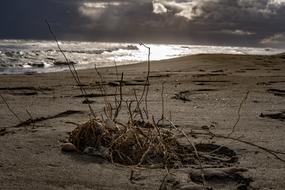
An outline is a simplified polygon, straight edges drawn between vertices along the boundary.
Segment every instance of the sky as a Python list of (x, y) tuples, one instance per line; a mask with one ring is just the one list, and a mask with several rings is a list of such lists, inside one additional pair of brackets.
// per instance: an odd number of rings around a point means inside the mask
[(177, 43), (203, 45), (220, 45), (251, 46), (272, 47), (285, 48), (285, 0), (3, 0), (0, 4), (0, 39), (51, 39), (49, 32), (44, 20), (48, 20), (59, 40), (104, 41), (133, 42), (158, 43)]

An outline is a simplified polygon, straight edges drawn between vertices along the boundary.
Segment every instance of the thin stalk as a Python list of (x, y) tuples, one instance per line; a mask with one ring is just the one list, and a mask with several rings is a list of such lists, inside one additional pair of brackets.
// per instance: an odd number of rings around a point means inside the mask
[(85, 95), (85, 99), (88, 105), (90, 111), (94, 118), (96, 118), (95, 112), (94, 111), (91, 106), (90, 102), (86, 96), (87, 94), (86, 90), (82, 87), (82, 84), (80, 80), (79, 76), (75, 67), (74, 64), (70, 64), (70, 62), (64, 52), (61, 48), (58, 41), (56, 36), (51, 27), (48, 21), (49, 20), (45, 20), (46, 25), (47, 24), (49, 31), (56, 43), (58, 48), (63, 56), (68, 66), (69, 70), (77, 85), (79, 87), (82, 94), (83, 95)]

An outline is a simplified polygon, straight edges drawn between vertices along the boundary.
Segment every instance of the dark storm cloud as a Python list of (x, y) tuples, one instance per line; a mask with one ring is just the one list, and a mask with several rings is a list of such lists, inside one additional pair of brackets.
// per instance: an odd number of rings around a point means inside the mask
[(78, 30), (74, 25), (75, 22), (80, 23), (81, 17), (76, 10), (78, 6), (75, 0), (70, 0), (63, 3), (59, 0), (47, 0), (43, 1), (35, 0), (10, 0), (8, 1), (2, 1), (0, 8), (0, 22), (1, 26), (0, 31), (0, 38), (48, 38), (49, 34), (46, 26), (43, 19), (48, 19), (55, 27), (58, 32), (63, 33), (67, 32), (70, 30)]
[(186, 18), (191, 29), (193, 36), (201, 41), (203, 38), (205, 42), (221, 43), (230, 43), (244, 45), (261, 44), (261, 40), (285, 31), (284, 25), (285, 17), (285, 5), (284, 0), (277, 1), (267, 0), (205, 0), (203, 1), (199, 0), (185, 1), (163, 0), (153, 1), (160, 6), (160, 10), (165, 10), (157, 13), (162, 14), (170, 12), (174, 10), (176, 16)]
[(153, 3), (149, 0), (141, 1), (143, 0), (134, 0), (132, 1), (91, 1), (83, 2), (78, 8), (82, 16), (89, 20), (88, 24), (85, 25), (88, 36), (95, 40), (100, 39), (109, 40), (107, 39), (115, 40), (148, 41), (162, 41), (166, 40), (171, 41), (179, 40), (179, 37), (175, 35), (187, 32), (187, 20), (165, 14), (166, 15), (162, 15), (155, 14), (153, 11)]
[(264, 45), (277, 46), (281, 47), (285, 43), (284, 38), (285, 30), (284, 26), (285, 16), (285, 0), (64, 0), (47, 0), (43, 1), (35, 0), (11, 0), (1, 4), (0, 11), (0, 20), (2, 26), (0, 30), (0, 38), (48, 38), (49, 34), (43, 21), (46, 17), (51, 23), (58, 36), (62, 39), (81, 40), (95, 40), (136, 41), (169, 42), (177, 42), (203, 44), (233, 45)]

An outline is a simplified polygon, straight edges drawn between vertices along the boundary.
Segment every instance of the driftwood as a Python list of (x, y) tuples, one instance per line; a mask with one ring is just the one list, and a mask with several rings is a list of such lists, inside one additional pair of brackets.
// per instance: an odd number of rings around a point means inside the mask
[(25, 126), (39, 122), (47, 120), (52, 119), (63, 117), (70, 115), (77, 114), (81, 114), (84, 112), (80, 111), (72, 110), (68, 110), (51, 116), (42, 117), (34, 118), (35, 119), (31, 118), (29, 119), (21, 122), (18, 124), (14, 126), (11, 126), (17, 128), (20, 127)]

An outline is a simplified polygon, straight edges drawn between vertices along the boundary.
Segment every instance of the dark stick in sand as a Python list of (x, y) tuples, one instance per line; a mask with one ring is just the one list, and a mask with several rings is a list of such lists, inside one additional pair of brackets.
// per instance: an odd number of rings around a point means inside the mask
[[(61, 53), (64, 57), (70, 71), (75, 81), (80, 89), (80, 90), (83, 95), (87, 95), (86, 91), (82, 86), (79, 76), (74, 65), (75, 64), (70, 64), (70, 62), (65, 54), (61, 48), (58, 42), (57, 38), (52, 29), (47, 19), (45, 19), (45, 22), (47, 25), (50, 33), (54, 39), (57, 45), (57, 46)], [(90, 104), (90, 102), (86, 96), (85, 99), (87, 103), (91, 113), (94, 117), (95, 119), (96, 117), (95, 113)]]
[(228, 135), (228, 137), (234, 133), (235, 129), (239, 122), (241, 117), (240, 113), (241, 111), (241, 109), (243, 105), (247, 99), (249, 94), (249, 92), (248, 90), (246, 94), (240, 103), (239, 106), (237, 113), (238, 116), (236, 121), (232, 128), (232, 130)]
[(139, 104), (140, 104), (145, 94), (145, 111), (144, 109), (147, 119), (149, 119), (148, 112), (148, 98), (147, 100), (148, 96), (149, 86), (150, 85), (149, 81), (150, 71), (150, 47), (149, 47), (142, 43), (139, 44), (141, 45), (148, 49), (148, 60), (147, 64), (148, 62), (147, 75), (146, 80), (142, 94), (139, 100)]

